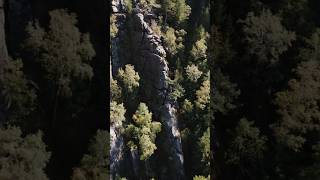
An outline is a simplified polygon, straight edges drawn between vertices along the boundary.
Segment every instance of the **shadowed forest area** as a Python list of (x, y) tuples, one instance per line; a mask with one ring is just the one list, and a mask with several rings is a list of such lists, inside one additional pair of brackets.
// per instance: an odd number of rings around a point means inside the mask
[(316, 0), (134, 0), (87, 1), (80, 0), (0, 0), (0, 180), (105, 180), (109, 179), (116, 180), (230, 180), (316, 180), (320, 178), (320, 1)]
[(214, 140), (218, 147), (214, 151), (213, 167), (214, 171), (214, 179), (273, 179), (293, 179), (297, 180), (320, 179), (319, 167), (320, 163), (319, 158), (320, 92), (320, 63), (319, 49), (320, 41), (320, 5), (318, 0), (280, 0), (274, 1), (270, 0), (252, 1), (214, 0), (211, 11), (212, 18), (213, 66), (212, 72), (213, 94), (213, 106), (218, 105), (218, 111), (214, 112)]
[[(0, 103), (0, 162), (0, 179), (31, 179), (35, 180), (56, 179), (102, 178), (106, 179), (108, 172), (107, 158), (109, 141), (107, 132), (108, 126), (107, 105), (107, 83), (108, 67), (106, 63), (107, 55), (106, 46), (108, 42), (106, 24), (108, 4), (104, 1), (65, 1), (11, 0), (1, 1), (1, 34), (5, 36), (5, 40), (1, 41), (1, 49), (8, 52), (1, 54), (0, 81), (1, 92)], [(99, 152), (106, 155), (98, 156)]]

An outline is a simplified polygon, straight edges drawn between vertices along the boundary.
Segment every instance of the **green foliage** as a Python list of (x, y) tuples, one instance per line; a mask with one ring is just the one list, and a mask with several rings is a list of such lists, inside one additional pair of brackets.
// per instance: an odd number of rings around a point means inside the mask
[(29, 23), (26, 30), (28, 35), (28, 37), (25, 43), (25, 48), (33, 53), (36, 62), (40, 63), (41, 66), (45, 72), (45, 77), (47, 78), (47, 82), (55, 88), (57, 88), (58, 95), (67, 97), (72, 95), (72, 84), (86, 80), (90, 80), (92, 78), (93, 74), (92, 68), (89, 63), (95, 55), (95, 53), (88, 34), (81, 34), (78, 28), (76, 27), (77, 21), (75, 14), (70, 14), (65, 10), (62, 9), (58, 10), (54, 10), (49, 13), (50, 17), (50, 23), (47, 31), (39, 26), (39, 23)]
[(213, 99), (213, 110), (216, 111), (226, 114), (231, 110), (236, 108), (236, 106), (234, 103), (235, 99), (240, 95), (240, 90), (238, 90), (236, 84), (230, 82), (229, 78), (223, 75), (220, 70), (216, 70), (214, 73), (213, 77), (214, 85), (215, 92), (212, 97)]
[(122, 98), (122, 90), (120, 86), (118, 84), (117, 80), (111, 79), (110, 91), (111, 99), (114, 101), (120, 102)]
[(9, 111), (8, 117), (10, 121), (17, 121), (22, 120), (28, 115), (35, 109), (36, 101), (36, 95), (34, 89), (30, 88), (30, 87), (22, 69), (24, 65), (20, 59), (16, 60), (11, 59), (5, 64), (3, 73), (0, 79), (1, 94), (4, 98), (6, 104)]
[(309, 61), (311, 60), (316, 61), (320, 59), (320, 29), (317, 29), (311, 36), (309, 39), (305, 39), (306, 45), (307, 43), (307, 48), (302, 48), (300, 51), (300, 58), (304, 60)]
[(296, 72), (297, 78), (289, 81), (288, 85), (290, 89), (276, 93), (275, 103), (278, 108), (278, 112), (281, 117), (273, 126), (275, 134), (278, 142), (284, 145), (290, 149), (294, 151), (300, 151), (307, 140), (308, 134), (312, 134), (316, 131), (318, 132), (320, 128), (320, 113), (319, 109), (320, 95), (319, 91), (320, 87), (320, 66), (318, 61), (310, 61), (306, 62), (302, 62), (298, 67), (295, 72)]
[(123, 177), (119, 178), (115, 179), (117, 180), (127, 180), (127, 178)]
[(195, 45), (192, 47), (191, 54), (194, 59), (199, 59), (206, 58), (207, 56), (207, 46), (206, 39), (202, 38), (195, 42)]
[(210, 178), (210, 174), (208, 177), (200, 176), (195, 176), (194, 175), (193, 180), (212, 180)]
[(81, 161), (81, 166), (74, 169), (72, 177), (72, 180), (100, 180), (109, 179), (109, 140), (110, 136), (108, 131), (98, 130), (96, 135), (94, 138), (91, 142), (89, 148), (89, 154), (84, 155)]
[(139, 2), (142, 9), (144, 9), (150, 11), (154, 8), (159, 8), (162, 6), (156, 2), (158, 1), (156, 0), (140, 0), (140, 2)]
[(210, 103), (210, 81), (208, 80), (204, 80), (206, 81), (203, 81), (202, 85), (199, 90), (196, 91), (196, 98), (197, 98), (195, 102), (196, 106), (197, 107), (203, 110), (204, 110), (208, 103)]
[(124, 4), (126, 9), (128, 13), (131, 13), (133, 8), (132, 0), (124, 0)]
[(170, 27), (166, 27), (165, 33), (163, 34), (164, 38), (165, 47), (168, 53), (172, 55), (173, 56), (175, 55), (184, 48), (183, 42), (183, 38), (186, 34), (186, 33), (183, 29), (179, 30), (175, 30), (174, 28)]
[[(162, 36), (161, 26), (160, 27), (156, 21), (152, 19), (151, 21), (151, 25), (150, 26), (154, 33), (160, 37)], [(161, 24), (161, 20), (160, 23)]]
[(167, 16), (172, 22), (176, 22), (180, 24), (187, 20), (191, 12), (191, 7), (188, 5), (187, 4), (185, 0), (163, 0), (162, 2), (162, 6), (163, 10)]
[(158, 122), (152, 122), (152, 114), (153, 113), (149, 112), (148, 108), (145, 103), (140, 103), (137, 110), (133, 116), (132, 118), (135, 124), (131, 124), (126, 128), (125, 132), (128, 137), (132, 139), (128, 144), (131, 149), (139, 148), (140, 158), (141, 160), (145, 160), (149, 158), (154, 152), (157, 148), (155, 144), (154, 144), (156, 136), (156, 134), (160, 132), (161, 130), (161, 124)]
[(121, 82), (122, 87), (124, 87), (127, 93), (132, 93), (137, 90), (138, 86), (139, 88), (139, 83), (140, 77), (138, 73), (134, 70), (134, 66), (129, 64), (125, 65), (124, 71), (121, 67), (118, 71), (118, 76), (119, 82)]
[(125, 121), (125, 114), (126, 110), (123, 105), (124, 104), (117, 104), (117, 102), (113, 101), (110, 104), (110, 122), (113, 123), (114, 123), (121, 126), (123, 121)]
[(185, 69), (187, 77), (191, 82), (197, 82), (200, 77), (201, 77), (202, 73), (202, 71), (200, 71), (196, 65), (192, 64), (193, 65), (188, 65)]
[(199, 143), (200, 150), (202, 153), (202, 161), (206, 163), (206, 165), (210, 168), (211, 155), (210, 142), (210, 128), (206, 128), (208, 129), (204, 132), (202, 137), (200, 138)]
[(248, 13), (247, 18), (239, 22), (243, 23), (243, 30), (245, 34), (245, 39), (248, 44), (248, 50), (250, 54), (256, 55), (256, 57), (260, 62), (265, 63), (263, 62), (273, 63), (278, 61), (281, 54), (286, 51), (292, 45), (292, 41), (295, 40), (295, 33), (287, 31), (281, 24), (281, 18), (277, 16), (272, 14), (270, 10), (263, 9), (260, 15), (256, 16), (253, 12)]
[(110, 18), (110, 36), (111, 38), (115, 38), (118, 32), (118, 29), (116, 25), (116, 17), (115, 15), (111, 15)]
[(174, 79), (168, 78), (167, 77), (166, 82), (168, 86), (169, 93), (168, 98), (171, 100), (176, 101), (183, 96), (184, 96), (185, 92), (185, 90), (182, 86), (180, 82), (182, 79), (182, 75), (180, 71), (176, 70)]
[(183, 112), (187, 112), (188, 113), (192, 112), (193, 108), (193, 106), (192, 102), (191, 102), (187, 99), (185, 99), (183, 103), (182, 108)]
[(178, 83), (172, 83), (171, 85), (170, 83), (170, 88), (169, 99), (173, 100), (174, 101), (178, 100), (180, 98), (184, 95), (185, 91), (183, 87)]
[(263, 154), (266, 149), (266, 144), (267, 138), (264, 136), (260, 134), (260, 130), (256, 127), (252, 126), (254, 122), (251, 122), (243, 118), (239, 122), (237, 127), (235, 128), (234, 137), (233, 141), (231, 142), (230, 147), (226, 153), (227, 163), (238, 165), (241, 163), (246, 162), (255, 162), (262, 159), (263, 158)]
[(50, 157), (50, 153), (46, 151), (46, 146), (42, 140), (42, 134), (40, 131), (36, 134), (30, 135), (23, 137), (20, 128), (16, 127), (10, 127), (6, 129), (2, 128), (0, 130), (0, 179), (7, 180), (15, 179), (16, 180), (46, 180), (48, 179), (44, 171), (45, 167), (48, 162)]

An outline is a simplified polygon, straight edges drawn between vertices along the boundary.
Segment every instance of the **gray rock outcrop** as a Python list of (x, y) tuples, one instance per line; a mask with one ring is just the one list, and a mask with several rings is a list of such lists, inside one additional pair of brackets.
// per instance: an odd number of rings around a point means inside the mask
[[(142, 101), (146, 103), (153, 113), (157, 120), (161, 121), (162, 127), (162, 132), (158, 135), (162, 135), (163, 142), (156, 142), (160, 153), (164, 153), (164, 162), (167, 166), (168, 171), (165, 173), (163, 178), (167, 179), (180, 180), (185, 179), (183, 162), (184, 160), (181, 141), (176, 112), (175, 102), (169, 101), (168, 94), (168, 87), (167, 80), (169, 77), (169, 68), (166, 59), (166, 53), (161, 37), (154, 32), (151, 27), (151, 20), (157, 21), (158, 16), (151, 11), (147, 12), (139, 7), (139, 1), (133, 1), (133, 9), (130, 17), (126, 17), (126, 10), (122, 0), (112, 0), (112, 12), (117, 21), (118, 35), (111, 42), (112, 75), (114, 76), (119, 68), (125, 64), (133, 64), (138, 72), (143, 81), (141, 83), (141, 92), (140, 96)], [(138, 179), (139, 159), (138, 151), (131, 151), (129, 155), (133, 172)], [(123, 138), (117, 135), (116, 130), (112, 124), (110, 128), (112, 143), (111, 149), (117, 149), (116, 141)], [(131, 48), (123, 52), (121, 46), (121, 42), (129, 36)], [(124, 28), (124, 23), (130, 21), (130, 30)], [(111, 162), (112, 167), (117, 167), (112, 164), (117, 162)], [(116, 171), (116, 168), (112, 170), (110, 171)], [(111, 154), (115, 157), (117, 155)]]
[[(165, 178), (176, 179), (184, 179), (184, 171), (183, 162), (184, 160), (180, 135), (176, 113), (175, 102), (170, 101), (167, 97), (168, 93), (168, 87), (167, 80), (169, 77), (169, 69), (165, 58), (166, 56), (166, 52), (162, 44), (161, 38), (153, 32), (150, 26), (151, 22), (151, 18), (145, 18), (144, 11), (142, 13), (140, 9), (134, 9), (133, 14), (134, 33), (133, 34), (133, 44), (137, 44), (138, 48), (136, 50), (136, 58), (133, 59), (133, 63), (144, 81), (143, 88), (143, 97), (155, 115), (162, 124), (162, 135), (166, 137), (162, 138), (164, 141), (159, 143), (160, 152), (166, 154), (168, 159), (166, 160), (169, 167), (169, 171)], [(146, 14), (151, 14), (148, 11)], [(151, 17), (157, 17), (156, 15)]]
[[(123, 26), (125, 19), (124, 9), (122, 0), (112, 0), (111, 4), (112, 6), (112, 12), (116, 18), (116, 25), (119, 31), (118, 30), (118, 35), (114, 38), (111, 39), (111, 46), (110, 69), (110, 77), (112, 80), (112, 77), (116, 75), (116, 73), (120, 67), (121, 66), (119, 58), (120, 38), (123, 32)], [(123, 154), (124, 144), (123, 137), (121, 133), (121, 125), (115, 123), (111, 123), (110, 126), (110, 179), (115, 179), (119, 174), (120, 165), (123, 158)]]

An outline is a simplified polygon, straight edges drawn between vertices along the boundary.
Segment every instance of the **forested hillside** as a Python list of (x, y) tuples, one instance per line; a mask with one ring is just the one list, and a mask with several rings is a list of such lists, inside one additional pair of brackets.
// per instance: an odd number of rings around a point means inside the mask
[(192, 1), (180, 0), (143, 0), (137, 1), (127, 0), (123, 1), (117, 0), (112, 0), (112, 7), (110, 15), (110, 39), (111, 43), (110, 50), (111, 54), (110, 61), (111, 86), (110, 109), (111, 124), (110, 129), (110, 173), (111, 179), (123, 178), (134, 179), (210, 179), (210, 160), (212, 155), (210, 149), (210, 127), (211, 123), (210, 90), (210, 69), (208, 63), (209, 57), (208, 53), (210, 24), (210, 5), (208, 0), (196, 0)]
[(320, 180), (320, 2), (316, 0), (112, 0), (84, 1), (80, 0), (0, 0), (0, 180), (108, 180), (212, 180)]
[(213, 139), (217, 145), (213, 157), (214, 179), (244, 179), (248, 180), (265, 179), (290, 179), (294, 180), (319, 179), (319, 149), (320, 103), (319, 99), (320, 91), (319, 67), (320, 59), (319, 53), (320, 43), (320, 5), (318, 0), (264, 0), (258, 1), (214, 0), (212, 7), (212, 48), (214, 65), (211, 70), (212, 74), (213, 92), (214, 120), (215, 132)]

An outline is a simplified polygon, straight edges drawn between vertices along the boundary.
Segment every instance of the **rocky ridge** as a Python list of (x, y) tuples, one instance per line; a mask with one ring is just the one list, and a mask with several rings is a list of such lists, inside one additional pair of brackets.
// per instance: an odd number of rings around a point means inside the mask
[[(117, 23), (119, 31), (118, 35), (112, 43), (112, 71), (114, 75), (118, 68), (125, 63), (133, 64), (144, 82), (143, 83), (142, 92), (144, 101), (147, 103), (156, 118), (162, 122), (162, 132), (161, 134), (163, 141), (156, 143), (160, 145), (158, 148), (161, 153), (165, 153), (167, 158), (165, 160), (169, 166), (164, 174), (164, 178), (177, 179), (184, 179), (183, 163), (184, 159), (182, 151), (182, 147), (177, 118), (175, 113), (176, 111), (175, 103), (168, 99), (168, 85), (167, 81), (169, 77), (169, 69), (166, 60), (166, 52), (161, 37), (154, 32), (151, 27), (151, 21), (153, 20), (158, 21), (157, 16), (154, 12), (143, 9), (139, 7), (139, 1), (132, 2), (134, 7), (130, 18), (132, 18), (133, 29), (131, 35), (131, 43), (135, 45), (130, 54), (135, 57), (128, 60), (122, 60), (119, 56), (120, 49), (119, 40), (124, 35), (121, 28), (125, 21), (125, 14), (121, 13), (121, 8), (125, 13), (125, 8), (119, 6), (123, 5), (123, 1), (119, 0), (114, 0), (112, 3), (112, 9), (113, 13), (117, 18)], [(139, 159), (135, 152), (131, 152), (131, 161), (133, 166), (138, 166)], [(137, 172), (137, 167), (133, 167), (134, 171)]]

